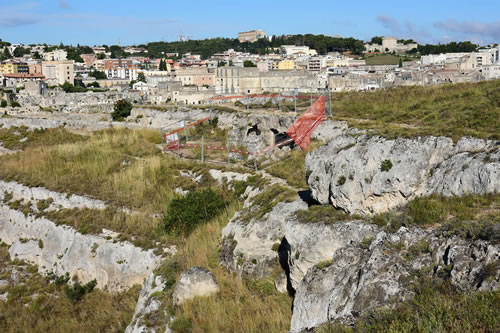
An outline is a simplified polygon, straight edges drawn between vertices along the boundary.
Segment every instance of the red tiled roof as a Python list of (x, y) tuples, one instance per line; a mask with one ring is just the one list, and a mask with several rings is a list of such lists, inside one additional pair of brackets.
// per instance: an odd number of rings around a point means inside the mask
[(45, 76), (39, 73), (33, 73), (29, 74), (21, 73), (17, 73), (13, 74), (4, 74), (3, 76), (7, 78), (35, 78), (44, 79), (45, 77)]

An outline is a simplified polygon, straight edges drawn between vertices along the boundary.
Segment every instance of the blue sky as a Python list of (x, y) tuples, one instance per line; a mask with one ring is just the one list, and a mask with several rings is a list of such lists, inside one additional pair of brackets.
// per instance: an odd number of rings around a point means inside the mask
[(203, 0), (148, 0), (122, 0), (118, 1), (104, 0), (0, 0), (0, 38), (7, 41), (24, 43), (75, 44), (80, 43), (89, 45), (116, 44), (119, 39), (122, 45), (145, 43), (153, 41), (170, 41), (178, 39), (180, 33), (199, 39), (214, 37), (236, 37), (238, 31), (262, 29), (269, 35), (305, 33), (339, 35), (367, 40), (376, 35), (396, 36), (402, 38), (412, 38), (422, 43), (432, 43), (469, 40), (482, 44), (500, 41), (500, 0), (434, 0), (404, 1), (382, 0), (376, 1), (352, 0), (342, 1), (328, 0), (305, 1), (257, 0), (249, 1)]

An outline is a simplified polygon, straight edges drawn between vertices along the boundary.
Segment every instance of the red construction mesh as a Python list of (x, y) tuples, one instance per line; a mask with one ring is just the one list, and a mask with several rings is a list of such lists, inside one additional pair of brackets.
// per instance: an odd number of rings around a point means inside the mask
[(286, 133), (291, 137), (296, 144), (300, 146), (303, 150), (307, 150), (309, 146), (310, 142), (310, 138), (315, 129), (325, 120), (325, 100), (323, 96), (321, 96), (301, 117), (297, 119), (295, 123), (288, 129)]

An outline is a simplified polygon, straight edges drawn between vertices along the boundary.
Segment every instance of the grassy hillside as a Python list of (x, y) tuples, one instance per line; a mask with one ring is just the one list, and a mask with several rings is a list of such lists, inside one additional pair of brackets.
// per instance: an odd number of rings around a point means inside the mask
[[(97, 132), (84, 140), (76, 137), (70, 140), (71, 136), (62, 129), (59, 136), (69, 138), (66, 143), (46, 145), (48, 132), (40, 133), (37, 139), (24, 146), (25, 150), (16, 154), (0, 156), (0, 179), (17, 181), (32, 186), (43, 186), (56, 191), (87, 195), (107, 201), (110, 207), (104, 210), (82, 209), (63, 209), (57, 212), (39, 212), (57, 223), (69, 225), (84, 233), (99, 233), (103, 227), (120, 233), (120, 239), (132, 241), (140, 247), (161, 249), (168, 245), (176, 244), (180, 252), (176, 256), (166, 259), (157, 272), (165, 276), (168, 281), (175, 281), (181, 272), (193, 266), (207, 267), (215, 274), (220, 287), (220, 294), (214, 297), (196, 299), (179, 307), (172, 307), (171, 300), (172, 284), (164, 291), (156, 295), (168, 312), (176, 316), (175, 332), (287, 332), (290, 324), (292, 299), (287, 295), (276, 293), (272, 277), (257, 281), (250, 281), (229, 273), (217, 263), (221, 230), (241, 207), (241, 202), (236, 194), (225, 186), (218, 185), (207, 172), (211, 168), (226, 168), (213, 165), (181, 161), (171, 156), (161, 155), (156, 147), (159, 139), (159, 132), (144, 130), (135, 131), (122, 129)], [(0, 324), (3, 332), (15, 332), (17, 326), (23, 331), (24, 325), (32, 325), (42, 331), (51, 323), (59, 324), (62, 331), (116, 332), (122, 331), (131, 314), (129, 305), (130, 297), (136, 297), (137, 289), (132, 292), (113, 297), (96, 289), (83, 298), (81, 302), (71, 308), (64, 297), (50, 299), (47, 306), (62, 313), (49, 314), (44, 310), (38, 313), (44, 316), (36, 321), (35, 314), (20, 301), (11, 305), (13, 311), (4, 310), (0, 300), (0, 311), (11, 318)], [(181, 197), (174, 192), (176, 188), (198, 192), (210, 190), (227, 204), (208, 219), (199, 221), (196, 213), (203, 212), (189, 196)], [(196, 225), (189, 225), (189, 233), (173, 232), (165, 227), (171, 213), (170, 207), (179, 207), (189, 215), (196, 218)], [(36, 214), (25, 207), (27, 203), (15, 201), (3, 202), (28, 214)], [(44, 293), (49, 283), (40, 276), (41, 282), (31, 289), (31, 293)], [(14, 134), (15, 130), (2, 133), (14, 147), (22, 135)], [(114, 310), (101, 314), (97, 305), (92, 311), (87, 307), (97, 301)], [(181, 175), (180, 171), (202, 176), (198, 183)], [(164, 325), (164, 318), (148, 318), (148, 325)], [(19, 312), (26, 322), (20, 325), (12, 311)], [(119, 211), (120, 206), (134, 210), (136, 214), (126, 214)], [(243, 193), (248, 184), (238, 183), (236, 192)], [(93, 321), (101, 315), (105, 329)], [(258, 187), (259, 181), (255, 175), (249, 183)], [(118, 307), (107, 306), (113, 299)], [(68, 318), (66, 327), (59, 323)], [(82, 319), (80, 314), (85, 312), (89, 316)], [(65, 295), (62, 289), (55, 295)], [(80, 325), (88, 325), (86, 329), (79, 329)]]
[(383, 54), (385, 55), (381, 55), (367, 58), (366, 60), (366, 64), (369, 65), (398, 65), (399, 63), (399, 57), (388, 54)]
[(500, 80), (491, 81), (469, 84), (453, 84), (428, 87), (406, 87), (370, 92), (346, 92), (333, 95), (332, 118), (338, 120), (345, 120), (352, 126), (365, 129), (369, 129), (371, 133), (383, 135), (389, 137), (425, 135), (443, 135), (457, 139), (463, 136), (471, 136), (494, 139), (500, 139)]

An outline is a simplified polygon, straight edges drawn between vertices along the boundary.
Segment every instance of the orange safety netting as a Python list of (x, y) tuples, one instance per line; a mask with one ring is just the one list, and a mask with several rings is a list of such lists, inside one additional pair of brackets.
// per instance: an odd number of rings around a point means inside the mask
[(310, 138), (315, 129), (325, 120), (325, 100), (323, 96), (321, 96), (301, 117), (297, 119), (293, 125), (288, 129), (286, 133), (291, 137), (296, 144), (300, 146), (303, 150), (307, 150), (310, 143)]

